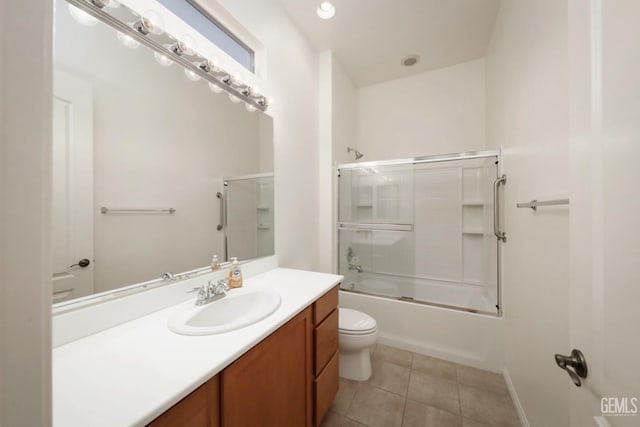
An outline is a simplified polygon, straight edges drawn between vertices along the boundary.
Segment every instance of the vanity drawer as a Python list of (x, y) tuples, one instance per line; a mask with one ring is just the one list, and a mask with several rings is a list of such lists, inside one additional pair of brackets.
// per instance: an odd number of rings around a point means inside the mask
[(320, 373), (331, 359), (338, 349), (339, 336), (338, 331), (339, 322), (338, 311), (335, 308), (323, 322), (314, 329), (314, 343), (315, 355), (314, 359), (315, 375), (319, 375)]
[(313, 318), (315, 326), (319, 324), (338, 306), (338, 293), (339, 285), (338, 285), (319, 298), (314, 304)]
[(319, 426), (332, 403), (339, 388), (339, 354), (337, 350), (323, 371), (314, 381), (314, 425)]

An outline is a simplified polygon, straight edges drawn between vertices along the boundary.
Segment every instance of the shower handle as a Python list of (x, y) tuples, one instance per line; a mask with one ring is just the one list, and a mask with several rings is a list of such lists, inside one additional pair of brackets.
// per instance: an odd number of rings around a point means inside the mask
[(506, 242), (506, 233), (500, 230), (500, 214), (501, 208), (499, 189), (500, 185), (506, 184), (507, 178), (504, 174), (502, 176), (498, 177), (494, 183), (494, 233), (497, 238), (501, 241)]

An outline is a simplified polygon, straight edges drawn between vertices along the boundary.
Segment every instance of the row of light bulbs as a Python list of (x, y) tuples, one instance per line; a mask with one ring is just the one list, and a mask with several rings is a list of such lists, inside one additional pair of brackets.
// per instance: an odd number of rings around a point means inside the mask
[[(222, 83), (237, 90), (247, 97), (254, 99), (257, 103), (266, 107), (273, 104), (273, 99), (261, 95), (257, 86), (251, 86), (244, 83), (239, 73), (231, 74), (220, 67), (217, 58), (203, 60), (198, 67), (205, 72), (214, 74), (221, 85), (209, 82), (208, 87), (215, 93), (223, 92)], [(155, 34), (159, 35), (164, 32), (161, 27), (161, 19), (155, 11), (147, 11), (132, 25), (134, 29), (143, 35)], [(177, 56), (190, 55), (196, 55), (196, 44), (192, 37), (185, 35), (168, 48)], [(69, 3), (69, 10), (72, 17), (78, 22), (86, 26), (97, 25), (98, 19), (86, 12)], [(117, 30), (117, 38), (125, 47), (134, 49), (140, 46), (140, 41)], [(94, 5), (101, 9), (106, 8), (116, 8), (121, 5), (115, 0), (89, 0)], [(154, 57), (157, 63), (165, 67), (171, 66), (174, 62), (170, 57), (154, 50)], [(184, 69), (185, 76), (192, 81), (201, 81), (201, 76), (192, 70)], [(229, 92), (229, 99), (234, 103), (241, 103), (242, 99)], [(245, 108), (250, 112), (256, 111), (256, 107), (249, 102), (245, 102)], [(167, 33), (173, 40), (175, 38)]]

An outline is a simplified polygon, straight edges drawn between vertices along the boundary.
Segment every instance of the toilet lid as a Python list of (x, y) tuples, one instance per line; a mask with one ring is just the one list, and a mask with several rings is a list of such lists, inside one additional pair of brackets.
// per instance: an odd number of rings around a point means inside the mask
[(376, 321), (370, 316), (362, 312), (355, 310), (344, 308), (339, 308), (339, 331), (350, 334), (367, 334), (376, 330)]

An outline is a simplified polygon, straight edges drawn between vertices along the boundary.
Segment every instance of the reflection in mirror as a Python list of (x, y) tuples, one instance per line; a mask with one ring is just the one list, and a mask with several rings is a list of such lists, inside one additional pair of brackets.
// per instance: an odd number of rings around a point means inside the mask
[[(53, 228), (54, 302), (58, 303), (160, 278), (164, 272), (180, 273), (208, 266), (214, 253), (224, 260), (237, 255), (241, 260), (273, 254), (273, 175), (271, 118), (259, 112), (249, 112), (242, 103), (232, 103), (226, 95), (212, 93), (204, 81), (191, 81), (182, 67), (100, 22), (91, 26), (83, 25), (73, 18), (65, 1), (56, 0), (54, 62), (53, 137)], [(227, 198), (217, 197), (217, 193), (226, 194)]]

